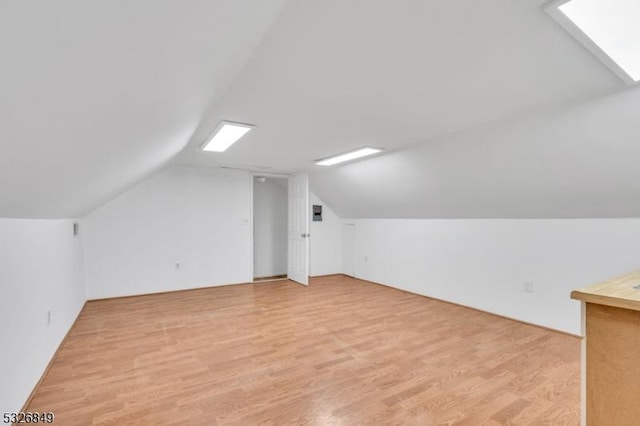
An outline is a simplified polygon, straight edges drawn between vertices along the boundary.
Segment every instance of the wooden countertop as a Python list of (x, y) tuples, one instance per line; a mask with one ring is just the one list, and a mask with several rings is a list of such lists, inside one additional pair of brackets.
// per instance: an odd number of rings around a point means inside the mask
[(574, 290), (571, 294), (572, 298), (586, 302), (640, 311), (640, 271), (634, 271), (634, 272), (618, 277), (587, 287), (578, 290)]

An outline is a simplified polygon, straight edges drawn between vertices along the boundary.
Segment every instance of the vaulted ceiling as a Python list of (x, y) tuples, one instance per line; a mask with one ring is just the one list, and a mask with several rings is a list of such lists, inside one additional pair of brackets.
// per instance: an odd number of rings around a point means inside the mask
[(314, 191), (343, 217), (432, 218), (590, 218), (640, 217), (640, 171), (637, 166), (640, 153), (640, 86), (591, 100), (480, 126), (464, 132), (444, 136), (381, 156), (312, 175)]
[(164, 165), (182, 150), (202, 121), (209, 107), (214, 104), (245, 64), (279, 15), (286, 0), (233, 0), (225, 1), (191, 0), (172, 1), (136, 0), (85, 1), (81, 0), (19, 1), (0, 0), (0, 213), (0, 217), (73, 217), (86, 213)]
[[(630, 164), (636, 156), (638, 90), (625, 84), (543, 13), (541, 0), (432, 1), (414, 0), (288, 0), (262, 2), (257, 0), (157, 2), (100, 1), (14, 2), (0, 0), (0, 93), (0, 217), (58, 217), (82, 215), (169, 162), (206, 167), (229, 166), (278, 172), (310, 171), (315, 192), (345, 217), (577, 217), (637, 215), (640, 208), (627, 198), (636, 191), (640, 175)], [(257, 128), (224, 153), (201, 152), (200, 146), (221, 119), (253, 123)], [(313, 160), (364, 145), (386, 148), (382, 156), (322, 170)]]

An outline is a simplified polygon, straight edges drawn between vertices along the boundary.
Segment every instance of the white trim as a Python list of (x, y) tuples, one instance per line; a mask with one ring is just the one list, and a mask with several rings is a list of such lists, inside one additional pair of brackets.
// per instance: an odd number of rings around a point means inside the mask
[[(264, 280), (256, 281), (254, 259), (255, 261), (255, 240), (254, 235), (255, 231), (254, 212), (255, 208), (254, 201), (254, 197), (255, 177), (261, 177), (259, 176), (278, 178), (289, 179), (291, 175), (274, 173), (262, 173), (255, 171), (250, 171), (250, 178), (251, 182), (250, 191), (250, 244), (251, 248), (250, 255), (250, 271), (251, 283), (262, 282), (267, 282)], [(287, 194), (288, 192), (288, 183), (287, 185)], [(287, 263), (288, 261), (288, 252), (287, 254)], [(288, 241), (288, 234), (287, 239)]]
[(254, 221), (254, 208), (255, 210), (254, 201), (254, 175), (249, 173), (250, 185), (250, 198), (249, 227), (250, 231), (249, 238), (250, 249), (249, 262), (249, 267), (251, 283), (255, 282), (255, 275), (254, 258), (255, 254)]
[[(229, 166), (221, 165), (217, 167), (225, 170), (232, 170), (245, 172), (249, 172), (256, 176), (261, 176), (278, 178), (279, 177), (284, 178), (288, 178), (292, 176), (292, 174), (274, 172), (262, 171), (258, 168), (252, 168), (246, 167), (248, 168)], [(203, 168), (210, 168), (209, 166), (203, 166)], [(186, 165), (188, 167), (190, 166)]]
[(256, 171), (252, 171), (253, 176), (260, 177), (266, 177), (279, 178), (288, 179), (292, 176), (290, 174), (278, 173), (267, 173)]
[(543, 10), (551, 17), (566, 31), (574, 37), (578, 41), (598, 59), (602, 62), (619, 77), (628, 84), (631, 85), (638, 83), (622, 68), (601, 48), (569, 18), (559, 9), (560, 6), (572, 0), (554, 0), (543, 6)]

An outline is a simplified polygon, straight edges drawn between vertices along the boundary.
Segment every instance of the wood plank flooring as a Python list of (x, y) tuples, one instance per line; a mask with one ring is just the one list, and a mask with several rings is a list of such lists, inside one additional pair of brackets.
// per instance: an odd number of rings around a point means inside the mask
[(57, 425), (179, 424), (184, 425), (350, 425), (355, 424), (480, 425), (530, 424), (535, 425), (579, 425), (579, 339), (472, 310), (346, 277), (314, 278), (309, 288), (285, 281), (213, 288), (131, 298), (88, 302), (29, 406), (30, 411), (54, 411)]

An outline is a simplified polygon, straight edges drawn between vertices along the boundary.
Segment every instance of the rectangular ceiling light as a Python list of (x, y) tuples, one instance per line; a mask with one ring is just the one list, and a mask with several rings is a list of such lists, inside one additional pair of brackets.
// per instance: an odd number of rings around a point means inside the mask
[(371, 147), (364, 147), (356, 150), (334, 156), (324, 159), (316, 161), (317, 165), (325, 166), (329, 166), (348, 161), (367, 156), (378, 153), (382, 151), (382, 149), (375, 148)]
[(225, 121), (221, 121), (212, 135), (203, 145), (202, 148), (204, 151), (223, 152), (242, 137), (253, 128), (256, 127), (254, 125)]
[(629, 83), (634, 83), (640, 80), (640, 0), (557, 0), (546, 6), (546, 11), (553, 17), (570, 33), (625, 81)]

